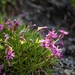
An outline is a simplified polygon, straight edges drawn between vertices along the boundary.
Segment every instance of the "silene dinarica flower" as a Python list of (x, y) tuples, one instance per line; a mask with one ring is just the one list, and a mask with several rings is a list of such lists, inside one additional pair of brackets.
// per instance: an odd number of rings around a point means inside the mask
[(64, 37), (64, 35), (68, 35), (68, 32), (67, 32), (63, 30), (59, 30), (60, 34), (61, 33), (58, 38), (61, 39), (65, 38)]
[(48, 29), (48, 27), (46, 26), (42, 26), (44, 27), (38, 27), (37, 31), (44, 31)]
[(46, 38), (51, 39), (56, 39), (57, 38), (57, 34), (54, 29), (51, 31), (50, 30), (46, 36)]
[(2, 24), (0, 24), (0, 30), (1, 32), (4, 28), (4, 25)]
[(24, 37), (20, 37), (20, 43), (22, 44), (26, 42), (26, 39)]
[(3, 34), (6, 42), (7, 40), (8, 42), (9, 36), (9, 35), (4, 33)]
[(6, 51), (7, 53), (4, 57), (7, 59), (5, 60), (9, 60), (13, 59), (14, 56), (15, 58), (15, 54), (12, 49), (7, 43), (6, 46)]
[(0, 67), (0, 75), (4, 75), (6, 74), (2, 71), (4, 67), (4, 64), (1, 64)]

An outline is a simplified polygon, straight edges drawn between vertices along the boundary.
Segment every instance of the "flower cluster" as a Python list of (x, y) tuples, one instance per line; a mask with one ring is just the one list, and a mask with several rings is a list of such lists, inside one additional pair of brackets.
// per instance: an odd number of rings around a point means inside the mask
[(49, 31), (45, 38), (45, 39), (40, 40), (39, 42), (41, 42), (41, 46), (46, 48), (50, 50), (51, 50), (52, 54), (52, 56), (58, 56), (56, 57), (61, 58), (62, 54), (62, 52), (60, 48), (59, 49), (59, 45), (56, 45), (56, 42), (63, 38), (65, 34), (67, 35), (69, 33), (63, 30), (60, 30), (60, 34), (59, 37), (54, 29), (51, 31)]
[(14, 31), (18, 28), (19, 24), (19, 23), (16, 19), (9, 22), (7, 18), (4, 18), (4, 21), (7, 26), (10, 30), (14, 30)]
[[(55, 61), (51, 64), (55, 64), (56, 61), (57, 63), (56, 59), (61, 58), (62, 54), (62, 52), (60, 46), (63, 46), (64, 46), (63, 41), (59, 42), (59, 40), (63, 39), (64, 35), (66, 35), (69, 33), (63, 30), (59, 30), (60, 34), (58, 36), (58, 34), (53, 28), (51, 32), (50, 30), (47, 35), (43, 32), (47, 31), (48, 27), (46, 26), (42, 27), (38, 27), (37, 31), (36, 28), (36, 24), (32, 24), (32, 23), (31, 21), (27, 27), (26, 26), (21, 24), (20, 26), (20, 22), (17, 21), (19, 20), (9, 20), (6, 18), (4, 18), (3, 23), (4, 24), (0, 24), (0, 40), (1, 38), (0, 45), (0, 56), (1, 54), (0, 59), (1, 60), (0, 67), (0, 75), (4, 75), (10, 73), (10, 74), (13, 73), (12, 75), (16, 73), (18, 75), (18, 74), (21, 75), (26, 75), (24, 74), (28, 75), (33, 74), (34, 71), (35, 73), (35, 70), (42, 68), (43, 71), (42, 65), (43, 67), (48, 66), (49, 66), (50, 69), (50, 64), (46, 64), (44, 65), (45, 62), (49, 62), (48, 63), (54, 60)], [(22, 16), (21, 14), (21, 18), (22, 18), (27, 14), (23, 14)], [(45, 36), (45, 40), (40, 38), (44, 38), (43, 36)], [(54, 58), (56, 56), (59, 58)], [(50, 59), (53, 58), (53, 60)], [(49, 68), (47, 67), (46, 67), (47, 69)], [(41, 42), (41, 47), (40, 45)], [(35, 31), (34, 29), (35, 27)], [(59, 43), (57, 43), (58, 41)], [(58, 44), (60, 43), (60, 45)], [(3, 45), (3, 49), (2, 47)], [(5, 74), (4, 72), (5, 70)], [(41, 34), (43, 35), (40, 35)]]

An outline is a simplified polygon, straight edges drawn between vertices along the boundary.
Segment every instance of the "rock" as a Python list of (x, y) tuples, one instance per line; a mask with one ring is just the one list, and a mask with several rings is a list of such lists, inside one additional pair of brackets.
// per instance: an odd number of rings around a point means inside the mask
[(71, 75), (72, 70), (65, 69), (64, 72), (66, 75)]

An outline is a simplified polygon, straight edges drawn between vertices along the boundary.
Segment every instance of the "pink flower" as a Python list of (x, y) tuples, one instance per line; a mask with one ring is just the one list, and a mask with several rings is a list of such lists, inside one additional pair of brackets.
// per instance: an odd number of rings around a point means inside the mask
[(59, 57), (57, 58), (61, 58), (62, 53), (61, 49), (58, 48), (58, 46), (54, 46), (50, 48), (53, 55)]
[(15, 57), (15, 55), (11, 47), (7, 44), (6, 43), (6, 47), (7, 55), (3, 56), (7, 59), (6, 60), (14, 59), (12, 58)]
[(55, 45), (58, 46), (56, 45), (63, 46), (64, 46), (64, 42), (62, 41), (57, 42)]
[(5, 23), (6, 24), (8, 25), (9, 23), (7, 18), (6, 17), (3, 19)]
[(8, 24), (8, 27), (11, 31), (12, 29), (13, 21), (12, 21)]
[(22, 18), (24, 18), (27, 14), (28, 13), (24, 13), (19, 16)]
[(19, 25), (19, 23), (16, 19), (14, 20), (9, 22), (8, 27), (11, 31), (13, 29), (15, 32)]
[(57, 48), (59, 47), (58, 45), (55, 49), (56, 53), (55, 55), (59, 58), (61, 58), (62, 53), (61, 49)]
[(4, 72), (2, 75), (6, 75)]
[(22, 42), (23, 43), (27, 42), (26, 41), (26, 39), (25, 38), (21, 36), (20, 39)]
[(38, 31), (44, 31), (48, 29), (48, 27), (46, 26), (42, 26), (44, 27), (38, 27)]
[(38, 41), (40, 42), (42, 47), (45, 47), (45, 40), (43, 39)]
[(7, 60), (13, 59), (14, 56), (15, 58), (15, 56), (12, 50), (8, 50), (7, 53), (8, 54), (4, 56), (6, 59)]
[(9, 37), (8, 34), (3, 33), (4, 35), (5, 41), (8, 41)]
[(16, 19), (13, 21), (14, 27), (14, 31), (16, 31), (18, 29), (19, 23)]
[(54, 28), (51, 32), (50, 30), (46, 36), (46, 38), (50, 39), (54, 39), (57, 38), (57, 32), (56, 34)]
[(68, 35), (68, 32), (67, 32), (63, 30), (58, 30), (63, 34)]
[(64, 46), (64, 42), (62, 40), (59, 45)]
[(25, 31), (23, 30), (21, 30), (18, 35), (19, 35), (19, 37), (23, 36)]
[(50, 49), (50, 47), (54, 46), (54, 42), (53, 44), (52, 40), (45, 38), (45, 47), (48, 49)]
[(2, 24), (0, 24), (0, 30), (1, 32), (4, 28), (4, 25)]
[(6, 35), (4, 32), (4, 38), (7, 39), (5, 38), (9, 37), (7, 33)]
[(4, 64), (1, 64), (0, 67), (0, 75), (2, 72), (3, 67), (4, 69)]
[(68, 32), (64, 31), (65, 30), (60, 30), (60, 34), (61, 33), (58, 38), (61, 39), (63, 39), (64, 35), (68, 35)]
[(28, 28), (32, 29), (36, 27), (36, 24), (35, 24), (28, 26)]

